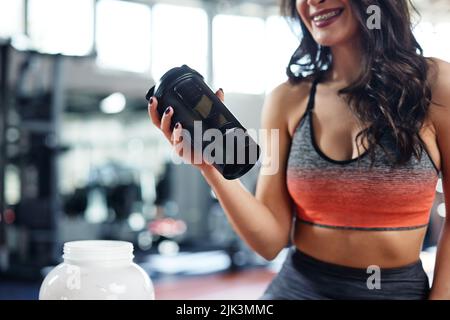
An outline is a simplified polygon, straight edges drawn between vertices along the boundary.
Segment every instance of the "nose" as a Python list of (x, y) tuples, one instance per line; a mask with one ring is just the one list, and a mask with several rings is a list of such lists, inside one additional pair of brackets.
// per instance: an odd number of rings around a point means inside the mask
[(308, 0), (307, 3), (308, 1), (308, 5), (316, 6), (316, 5), (324, 3), (327, 0)]

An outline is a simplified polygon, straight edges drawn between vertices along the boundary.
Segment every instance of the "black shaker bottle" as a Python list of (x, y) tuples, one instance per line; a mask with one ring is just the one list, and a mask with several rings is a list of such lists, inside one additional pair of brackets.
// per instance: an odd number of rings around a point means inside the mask
[[(149, 90), (146, 96), (147, 101), (154, 95), (158, 100), (158, 112), (161, 118), (168, 105), (172, 107), (174, 111), (170, 128), (172, 132), (175, 123), (180, 122), (183, 128), (189, 131), (192, 138), (190, 146), (194, 147), (194, 140), (200, 137), (194, 137), (194, 121), (201, 121), (202, 134), (209, 129), (219, 129), (223, 143), (219, 144), (220, 148), (216, 148), (213, 157), (213, 166), (227, 179), (236, 179), (248, 172), (256, 163), (260, 155), (260, 148), (247, 132), (247, 131), (208, 86), (201, 74), (185, 65), (171, 69), (165, 73), (157, 84)], [(201, 138), (202, 153), (212, 141), (203, 141), (208, 139)]]

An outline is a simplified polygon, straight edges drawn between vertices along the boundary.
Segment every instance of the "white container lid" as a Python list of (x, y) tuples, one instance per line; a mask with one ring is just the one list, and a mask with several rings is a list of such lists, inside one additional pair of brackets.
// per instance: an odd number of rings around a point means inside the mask
[(64, 243), (63, 253), (64, 251), (63, 257), (65, 260), (78, 261), (100, 261), (123, 260), (131, 260), (134, 258), (133, 251), (133, 244), (129, 242), (123, 241), (92, 240), (91, 240), (86, 240), (82, 241), (75, 241)]

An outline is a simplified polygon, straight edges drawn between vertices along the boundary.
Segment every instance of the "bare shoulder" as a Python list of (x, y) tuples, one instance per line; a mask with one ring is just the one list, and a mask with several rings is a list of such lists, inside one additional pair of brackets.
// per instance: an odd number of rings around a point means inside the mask
[(286, 81), (276, 87), (266, 96), (262, 114), (262, 118), (263, 126), (276, 127), (280, 128), (283, 127), (289, 130), (291, 119), (299, 116), (306, 111), (306, 105), (309, 94), (311, 83), (307, 81), (304, 81), (297, 84), (293, 84), (288, 81)]
[(450, 63), (436, 58), (430, 58), (433, 64), (430, 73), (430, 79), (432, 94), (432, 103), (430, 109), (430, 119), (433, 123), (434, 127), (438, 131), (443, 129), (450, 130), (449, 125), (450, 127)]
[(310, 82), (306, 81), (301, 82), (297, 84), (293, 84), (288, 81), (285, 81), (276, 87), (268, 94), (267, 99), (275, 103), (282, 103), (288, 105), (298, 103), (299, 97), (300, 99), (303, 97), (308, 96), (309, 91), (310, 87)]
[(450, 93), (450, 63), (440, 59), (436, 58), (430, 58), (429, 60), (431, 64), (430, 73), (429, 77), (432, 88), (433, 100), (438, 100), (435, 102), (439, 103), (439, 98), (446, 98)]

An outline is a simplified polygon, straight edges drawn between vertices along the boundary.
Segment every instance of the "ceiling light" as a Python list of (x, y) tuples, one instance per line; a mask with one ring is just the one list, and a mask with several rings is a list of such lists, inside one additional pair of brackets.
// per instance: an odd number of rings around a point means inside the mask
[(126, 100), (125, 96), (121, 93), (120, 92), (116, 92), (103, 99), (100, 103), (100, 107), (101, 111), (107, 114), (114, 114), (122, 112), (125, 108), (126, 104)]

